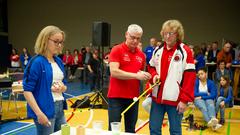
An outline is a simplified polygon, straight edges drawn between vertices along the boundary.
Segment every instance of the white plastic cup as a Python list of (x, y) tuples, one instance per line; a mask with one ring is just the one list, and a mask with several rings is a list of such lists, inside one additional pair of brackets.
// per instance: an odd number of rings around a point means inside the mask
[(121, 122), (111, 122), (111, 125), (112, 135), (120, 135), (121, 129)]
[(93, 121), (92, 126), (92, 127), (94, 130), (98, 130), (98, 131), (103, 129), (103, 121), (97, 120), (99, 121)]

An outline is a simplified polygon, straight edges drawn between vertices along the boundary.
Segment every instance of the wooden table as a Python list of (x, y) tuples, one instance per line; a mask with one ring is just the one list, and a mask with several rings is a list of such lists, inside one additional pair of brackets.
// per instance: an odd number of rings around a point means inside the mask
[(217, 64), (214, 62), (208, 62), (207, 61), (206, 66), (215, 66)]
[(238, 88), (239, 79), (240, 71), (240, 65), (233, 65), (231, 66), (235, 68), (234, 77), (233, 92), (234, 99), (235, 98), (239, 97), (238, 96), (238, 91), (239, 93)]
[[(99, 130), (97, 131), (93, 129), (87, 128), (85, 130), (85, 135), (113, 135), (113, 132), (111, 131), (103, 130)], [(75, 127), (71, 127), (70, 130), (70, 135), (76, 135), (76, 129)], [(141, 134), (133, 133), (129, 133), (121, 132), (120, 135), (143, 135)], [(56, 132), (51, 134), (52, 135), (61, 135), (61, 130), (60, 130)]]
[[(215, 72), (217, 65), (217, 63), (213, 62), (208, 62), (204, 64), (206, 65), (208, 72), (208, 78), (212, 80), (214, 79), (214, 74), (213, 73)], [(211, 70), (210, 71), (210, 69), (211, 69)]]

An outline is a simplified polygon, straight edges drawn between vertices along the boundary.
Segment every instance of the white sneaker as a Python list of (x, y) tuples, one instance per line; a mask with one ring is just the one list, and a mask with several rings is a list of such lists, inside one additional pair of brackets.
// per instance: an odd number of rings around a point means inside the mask
[(212, 127), (213, 131), (215, 131), (222, 127), (222, 125), (220, 124), (216, 124), (216, 125)]
[(208, 124), (208, 127), (213, 127), (217, 125), (218, 123), (218, 119), (217, 119), (213, 117), (214, 118), (210, 118), (212, 119), (208, 122), (207, 126)]
[(212, 120), (212, 125), (215, 126), (218, 124), (218, 119), (214, 118), (210, 119)]

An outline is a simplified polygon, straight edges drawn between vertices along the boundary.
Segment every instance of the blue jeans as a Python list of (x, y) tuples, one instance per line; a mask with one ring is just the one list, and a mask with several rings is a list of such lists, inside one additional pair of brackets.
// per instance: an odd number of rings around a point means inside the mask
[(34, 120), (34, 122), (36, 126), (37, 131), (37, 135), (48, 135), (59, 130), (61, 130), (61, 125), (66, 123), (65, 117), (64, 116), (63, 105), (63, 101), (57, 101), (54, 103), (55, 111), (54, 118), (49, 119), (50, 123), (51, 121), (51, 126), (49, 127), (42, 125), (37, 122), (37, 120)]
[(90, 90), (93, 91), (100, 90), (100, 75), (95, 73), (89, 73), (89, 78)]
[[(216, 112), (217, 114), (220, 108), (220, 119), (222, 120), (226, 119), (224, 118), (225, 112), (225, 107), (221, 108), (220, 105), (221, 102), (225, 100), (225, 97), (219, 97), (217, 98), (216, 107)], [(226, 107), (226, 104), (225, 105)]]
[[(120, 122), (121, 120), (121, 114), (133, 101), (132, 99), (114, 98), (109, 98), (108, 115), (109, 118), (108, 129), (111, 130), (111, 126), (110, 123), (113, 122)], [(138, 115), (138, 106), (139, 102), (137, 102), (126, 112), (124, 116), (125, 128), (125, 132), (135, 133), (135, 126), (137, 121)]]
[(176, 110), (176, 106), (172, 106), (163, 104), (159, 104), (154, 101), (152, 101), (152, 103), (150, 115), (150, 125), (149, 123), (150, 129), (150, 134), (153, 135), (161, 135), (162, 133), (161, 128), (162, 130), (162, 125), (165, 113), (167, 112), (168, 116), (168, 120), (170, 124), (170, 128), (169, 130), (171, 135), (182, 135), (181, 123), (183, 115), (184, 114), (180, 113)]
[(212, 119), (210, 118), (215, 118), (216, 116), (215, 109), (214, 100), (212, 99), (202, 100), (204, 99), (196, 99), (195, 98), (194, 103), (197, 108), (199, 108), (203, 115), (205, 121), (208, 122)]

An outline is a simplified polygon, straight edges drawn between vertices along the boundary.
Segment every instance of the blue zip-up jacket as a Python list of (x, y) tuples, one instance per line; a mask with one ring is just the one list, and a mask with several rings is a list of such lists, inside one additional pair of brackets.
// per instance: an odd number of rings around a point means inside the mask
[[(54, 106), (54, 102), (51, 89), (53, 79), (53, 75), (51, 63), (47, 60), (47, 58), (41, 55), (36, 55), (38, 56), (33, 57), (28, 64), (26, 69), (24, 73), (23, 83), (23, 87), (24, 91), (31, 91), (39, 107), (44, 114), (49, 118), (53, 118), (54, 116), (54, 110), (55, 110)], [(29, 105), (27, 105), (27, 113), (29, 118), (37, 119), (37, 117)], [(65, 77), (65, 75), (64, 66), (60, 58), (54, 56), (54, 59), (64, 74)], [(63, 93), (64, 101), (64, 109), (67, 109), (66, 99), (64, 94)], [(64, 78), (63, 83), (66, 84), (66, 80)]]
[(222, 96), (220, 97), (225, 97), (225, 101), (224, 99), (225, 104), (229, 104), (229, 106), (232, 106), (233, 105), (232, 101), (233, 97), (233, 91), (231, 86), (229, 86), (228, 89), (227, 97), (224, 96), (224, 88), (222, 87), (220, 87), (220, 92), (219, 97)]
[[(24, 65), (24, 60), (25, 62), (24, 56), (25, 58), (24, 54), (21, 54), (20, 56), (20, 60), (23, 65)], [(29, 63), (30, 58), (31, 60), (31, 56), (32, 55), (28, 54), (28, 59), (27, 59)]]
[(195, 64), (196, 66), (196, 70), (197, 72), (200, 68), (205, 67), (205, 60), (204, 55), (200, 54), (198, 55), (197, 55), (195, 59), (197, 60), (197, 63)]
[[(217, 96), (217, 88), (215, 84), (212, 80), (207, 79), (207, 85), (208, 93), (199, 92), (199, 82), (200, 82), (199, 78), (197, 78), (195, 84), (194, 92), (194, 96), (197, 97), (201, 96), (202, 99), (207, 100), (207, 99), (211, 99), (215, 100)], [(208, 94), (209, 92), (209, 96)]]
[(146, 63), (149, 64), (149, 62), (152, 57), (153, 52), (154, 50), (154, 46), (153, 48), (150, 44), (149, 46), (147, 46), (144, 52), (146, 55)]
[(233, 78), (232, 71), (225, 68), (224, 71), (224, 73), (222, 74), (223, 73), (219, 70), (221, 69), (216, 69), (214, 76), (216, 84), (217, 83), (219, 83), (222, 75), (223, 75), (227, 75), (232, 82), (233, 80)]

